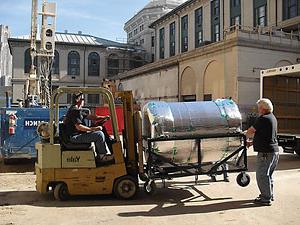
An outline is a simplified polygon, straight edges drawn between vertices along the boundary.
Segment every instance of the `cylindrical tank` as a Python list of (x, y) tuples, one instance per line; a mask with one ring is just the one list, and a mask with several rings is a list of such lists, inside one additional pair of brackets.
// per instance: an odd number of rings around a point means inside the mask
[(225, 135), (240, 132), (242, 119), (238, 107), (233, 100), (225, 99), (214, 100), (216, 101), (190, 102), (150, 102), (143, 107), (143, 136), (147, 138), (168, 137), (172, 138), (188, 137), (202, 135)]
[[(238, 108), (234, 101), (226, 99), (206, 102), (176, 102), (172, 103), (168, 102), (149, 102), (143, 109), (143, 134), (144, 138), (174, 138), (179, 140), (159, 142), (152, 143), (152, 149), (155, 153), (177, 163), (194, 163), (198, 162), (198, 158), (197, 143), (193, 140), (180, 140), (180, 138), (193, 138), (201, 135), (210, 136), (219, 136), (233, 134), (241, 132), (241, 125), (242, 119)], [(212, 162), (217, 161), (227, 156), (240, 145), (240, 137), (220, 138), (205, 139), (201, 141), (201, 162)], [(144, 142), (144, 147), (147, 148), (147, 142)]]

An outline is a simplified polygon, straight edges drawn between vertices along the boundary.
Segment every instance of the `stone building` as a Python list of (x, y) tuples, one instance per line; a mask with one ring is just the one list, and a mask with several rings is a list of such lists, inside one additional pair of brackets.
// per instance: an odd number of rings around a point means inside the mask
[(154, 38), (155, 34), (153, 29), (149, 28), (150, 24), (158, 19), (175, 8), (187, 0), (151, 0), (148, 4), (128, 21), (125, 24), (124, 29), (127, 34), (128, 43), (140, 46), (144, 48), (148, 54), (146, 60), (150, 62), (154, 61)]
[(300, 63), (300, 40), (299, 36), (300, 20), (300, 0), (294, 0), (204, 0), (189, 0), (151, 24), (155, 34), (155, 62), (125, 73), (114, 78), (120, 82), (119, 86), (123, 89), (134, 91), (135, 97), (139, 99), (142, 104), (150, 100), (179, 101), (209, 100), (218, 98), (231, 97), (237, 102), (243, 112), (250, 112), (259, 96), (259, 82), (260, 70), (268, 68)]
[(5, 98), (6, 92), (11, 92), (11, 85), (12, 65), (12, 57), (9, 50), (8, 39), (10, 36), (10, 32), (8, 26), (2, 25), (0, 25), (0, 107), (5, 106)]
[[(101, 86), (102, 80), (134, 68), (140, 66), (140, 60), (136, 61), (137, 57), (144, 59), (144, 51), (130, 45), (111, 41), (89, 35), (85, 35), (80, 32), (78, 34), (66, 33), (56, 33), (56, 47), (52, 73), (52, 84), (54, 89), (59, 86), (78, 87), (86, 87)], [(24, 98), (24, 85), (29, 73), (31, 64), (30, 51), (30, 41), (28, 36), (13, 38), (9, 39), (10, 50), (13, 57), (12, 89), (13, 91), (13, 102)], [(90, 105), (99, 103), (99, 95), (88, 95), (87, 101)], [(71, 102), (70, 96), (67, 96), (64, 102)]]

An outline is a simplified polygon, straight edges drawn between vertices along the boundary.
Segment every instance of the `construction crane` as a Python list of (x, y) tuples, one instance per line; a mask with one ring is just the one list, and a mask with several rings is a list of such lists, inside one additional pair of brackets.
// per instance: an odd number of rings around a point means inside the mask
[[(56, 3), (50, 3), (45, 0), (43, 0), (42, 5), (42, 12), (38, 14), (38, 0), (32, 0), (31, 32), (30, 40), (31, 40), (30, 48), (31, 62), (31, 66), (29, 75), (26, 82), (24, 100), (25, 98), (25, 106), (27, 107), (36, 106), (40, 105), (49, 107), (50, 102), (50, 98), (52, 86), (51, 81), (51, 72), (54, 59), (55, 43), (56, 9)], [(42, 15), (42, 19), (41, 40), (40, 49), (37, 48), (38, 20), (38, 15)], [(35, 65), (35, 62), (38, 62), (38, 65)], [(39, 57), (39, 60), (36, 58)]]

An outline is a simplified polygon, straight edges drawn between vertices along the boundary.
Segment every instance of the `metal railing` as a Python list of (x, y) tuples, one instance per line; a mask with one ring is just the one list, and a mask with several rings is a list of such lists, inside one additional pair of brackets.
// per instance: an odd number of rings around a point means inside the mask
[(290, 31), (292, 32), (285, 32), (281, 29), (283, 28), (273, 26), (267, 27), (254, 27), (238, 25), (234, 25), (224, 30), (224, 40), (230, 39), (234, 33), (235, 35), (236, 36), (241, 37), (253, 40), (259, 40), (277, 43), (296, 45), (296, 46), (300, 47), (300, 31), (296, 32)]

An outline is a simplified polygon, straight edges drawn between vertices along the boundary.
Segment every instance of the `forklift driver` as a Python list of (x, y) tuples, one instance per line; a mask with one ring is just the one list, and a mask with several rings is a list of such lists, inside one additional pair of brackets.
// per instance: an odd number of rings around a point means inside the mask
[(89, 127), (85, 124), (84, 119), (95, 121), (103, 120), (102, 121), (106, 120), (110, 118), (109, 116), (100, 116), (89, 114), (84, 110), (82, 108), (84, 104), (84, 96), (82, 92), (75, 94), (74, 93), (72, 98), (73, 104), (69, 109), (66, 115), (64, 122), (64, 131), (70, 142), (76, 144), (88, 144), (94, 141), (96, 149), (96, 155), (97, 153), (96, 160), (99, 161), (113, 161), (113, 156), (107, 153), (105, 142), (106, 138), (102, 127), (100, 126), (93, 127)]

